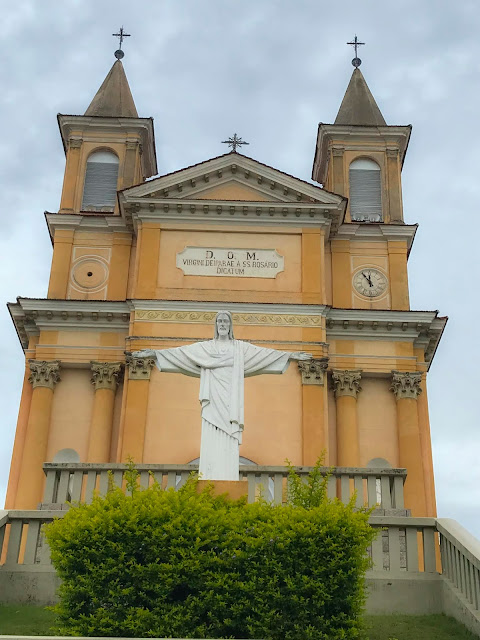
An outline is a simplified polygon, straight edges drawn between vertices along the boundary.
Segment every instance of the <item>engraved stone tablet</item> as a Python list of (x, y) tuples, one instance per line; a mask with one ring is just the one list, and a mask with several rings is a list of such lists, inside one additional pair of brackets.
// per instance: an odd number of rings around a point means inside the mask
[(208, 276), (250, 277), (259, 278), (274, 278), (284, 270), (284, 257), (279, 255), (275, 249), (242, 249), (188, 247), (176, 255), (176, 266), (182, 270), (185, 275)]

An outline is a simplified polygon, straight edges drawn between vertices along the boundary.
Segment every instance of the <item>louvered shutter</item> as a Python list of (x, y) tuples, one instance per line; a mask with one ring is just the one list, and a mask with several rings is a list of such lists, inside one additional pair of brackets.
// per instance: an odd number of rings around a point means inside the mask
[(114, 154), (106, 152), (96, 152), (90, 156), (87, 162), (86, 169), (82, 207), (83, 210), (100, 210), (105, 209), (113, 211), (115, 205), (116, 199), (118, 172), (118, 159)]
[(351, 219), (357, 221), (375, 222), (382, 221), (381, 184), (381, 174), (379, 166), (373, 161), (365, 159), (361, 159), (353, 162), (350, 166), (349, 174), (350, 190), (350, 205)]

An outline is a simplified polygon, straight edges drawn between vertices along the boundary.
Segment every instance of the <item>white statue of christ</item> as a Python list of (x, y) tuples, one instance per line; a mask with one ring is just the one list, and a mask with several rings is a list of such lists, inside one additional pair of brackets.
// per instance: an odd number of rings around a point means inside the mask
[(160, 371), (170, 373), (180, 373), (191, 376), (200, 377), (200, 390), (199, 399), (201, 404), (202, 424), (200, 451), (199, 473), (202, 479), (223, 480), (239, 480), (239, 446), (242, 441), (242, 434), (244, 427), (244, 377), (266, 373), (281, 374), (285, 372), (290, 360), (306, 360), (312, 358), (310, 354), (303, 352), (288, 352), (255, 346), (247, 342), (234, 339), (232, 315), (227, 311), (220, 311), (216, 314), (214, 339), (180, 347), (160, 350), (143, 350), (132, 353), (136, 357), (155, 357), (157, 366)]

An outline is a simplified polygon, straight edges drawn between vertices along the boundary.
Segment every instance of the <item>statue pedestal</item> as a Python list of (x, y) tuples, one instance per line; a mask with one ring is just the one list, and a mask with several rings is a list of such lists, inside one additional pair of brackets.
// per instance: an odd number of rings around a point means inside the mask
[(198, 480), (198, 490), (201, 491), (208, 485), (213, 485), (213, 495), (217, 496), (223, 494), (228, 494), (229, 499), (236, 500), (248, 495), (248, 482), (246, 481), (210, 480)]

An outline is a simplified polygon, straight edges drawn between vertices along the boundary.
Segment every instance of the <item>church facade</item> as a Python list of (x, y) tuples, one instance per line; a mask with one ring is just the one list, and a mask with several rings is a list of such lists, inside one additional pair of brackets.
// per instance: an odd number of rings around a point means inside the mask
[(117, 60), (83, 116), (57, 116), (66, 156), (64, 183), (59, 211), (45, 216), (54, 247), (48, 295), (45, 299), (20, 298), (8, 306), (25, 354), (25, 375), (6, 502), (6, 509), (35, 509), (42, 499), (44, 482), (43, 462), (84, 462), (189, 463), (199, 457), (201, 424), (197, 379), (158, 371), (152, 358), (132, 357), (131, 352), (174, 347), (212, 338), (215, 313), (222, 308), (233, 313), (235, 338), (284, 351), (306, 351), (314, 356), (309, 361), (292, 364), (284, 376), (259, 376), (245, 380), (245, 430), (239, 455), (257, 465), (312, 465), (324, 454), (326, 466), (406, 468), (405, 505), (416, 516), (436, 516), (426, 377), (446, 322), (434, 311), (410, 310), (407, 263), (417, 226), (403, 220), (401, 172), (412, 128), (387, 125), (359, 69), (355, 68), (334, 124), (319, 124), (311, 183), (234, 151), (157, 178), (153, 120), (138, 116), (121, 61)]

